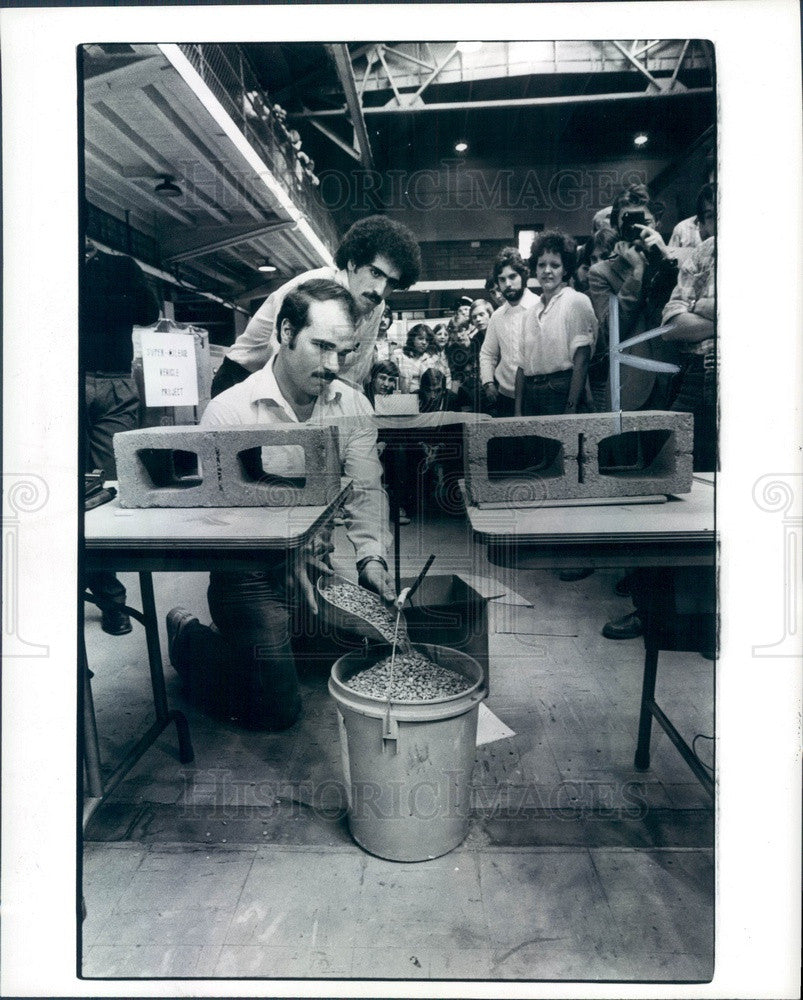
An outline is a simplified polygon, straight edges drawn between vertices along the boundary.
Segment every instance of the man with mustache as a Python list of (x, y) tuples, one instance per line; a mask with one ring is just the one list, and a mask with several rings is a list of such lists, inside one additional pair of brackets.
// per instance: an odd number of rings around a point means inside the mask
[(213, 381), (211, 392), (213, 397), (262, 368), (278, 348), (276, 319), (286, 294), (301, 283), (314, 279), (332, 279), (351, 292), (357, 309), (355, 350), (340, 374), (341, 379), (360, 389), (367, 380), (374, 361), (374, 347), (384, 311), (384, 300), (393, 290), (409, 288), (418, 278), (421, 262), (418, 245), (408, 227), (382, 216), (370, 216), (352, 224), (335, 255), (335, 265), (308, 271), (285, 283), (268, 297), (229, 350)]
[[(347, 533), (356, 553), (359, 582), (389, 602), (395, 598), (386, 563), (388, 512), (376, 447), (377, 433), (370, 404), (363, 394), (338, 378), (355, 348), (357, 310), (351, 293), (335, 280), (315, 279), (300, 284), (286, 294), (276, 319), (279, 349), (263, 369), (217, 396), (207, 406), (200, 425), (209, 428), (260, 424), (282, 426), (289, 424), (336, 425), (342, 473), (353, 481), (352, 495), (343, 505)], [(299, 562), (282, 552), (250, 572), (212, 572), (207, 596), (214, 627), (203, 626), (191, 612), (176, 607), (167, 616), (169, 656), (193, 700), (227, 718), (235, 717), (252, 728), (282, 730), (293, 724), (302, 709), (291, 634), (298, 652), (320, 651), (321, 641), (316, 628), (291, 628), (293, 623), (311, 625), (317, 610), (311, 574), (330, 573), (330, 531), (312, 539)], [(265, 473), (287, 480), (303, 475), (296, 446), (265, 450)], [(305, 606), (312, 618), (304, 619)]]

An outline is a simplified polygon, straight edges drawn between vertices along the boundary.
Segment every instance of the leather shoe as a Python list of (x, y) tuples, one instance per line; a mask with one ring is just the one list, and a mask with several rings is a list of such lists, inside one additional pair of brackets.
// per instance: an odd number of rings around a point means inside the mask
[(638, 612), (635, 611), (619, 619), (606, 623), (602, 630), (602, 635), (609, 639), (630, 639), (640, 637), (643, 633), (643, 626)]
[(560, 580), (563, 582), (572, 582), (582, 580), (589, 576), (594, 572), (594, 568), (583, 568), (581, 569), (570, 569), (560, 570), (558, 575)]
[(133, 629), (128, 614), (121, 610), (115, 609), (102, 610), (101, 623), (101, 627), (104, 632), (114, 636), (118, 636), (130, 633)]
[(166, 624), (168, 651), (169, 660), (175, 669), (179, 671), (179, 667), (175, 651), (176, 643), (184, 626), (191, 621), (197, 621), (196, 616), (186, 609), (177, 607), (168, 612), (166, 619)]

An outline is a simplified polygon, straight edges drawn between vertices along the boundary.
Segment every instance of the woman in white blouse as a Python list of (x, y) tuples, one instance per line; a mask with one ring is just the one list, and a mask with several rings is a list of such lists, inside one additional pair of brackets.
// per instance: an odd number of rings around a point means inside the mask
[(532, 246), (530, 265), (542, 290), (541, 298), (526, 314), (523, 325), (521, 359), (516, 378), (516, 415), (540, 415), (574, 413), (585, 403), (588, 365), (597, 334), (597, 321), (589, 298), (567, 285), (575, 269), (576, 251), (574, 241), (562, 232), (550, 231), (538, 235)]

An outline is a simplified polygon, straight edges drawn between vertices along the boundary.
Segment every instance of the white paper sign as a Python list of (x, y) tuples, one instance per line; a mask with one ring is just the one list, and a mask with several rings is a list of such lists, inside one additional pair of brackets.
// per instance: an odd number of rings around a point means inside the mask
[(199, 400), (196, 357), (193, 336), (177, 333), (164, 333), (143, 330), (141, 335), (143, 372), (146, 405), (150, 407), (163, 406), (196, 406)]

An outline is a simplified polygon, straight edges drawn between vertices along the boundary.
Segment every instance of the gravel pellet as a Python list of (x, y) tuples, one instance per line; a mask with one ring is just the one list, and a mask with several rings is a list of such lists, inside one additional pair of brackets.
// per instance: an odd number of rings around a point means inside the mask
[[(393, 642), (396, 620), (396, 613), (385, 605), (379, 598), (362, 588), (347, 582), (334, 583), (325, 588), (324, 593), (326, 600), (337, 607), (360, 617), (367, 621), (389, 642)], [(406, 627), (403, 615), (399, 625), (399, 644), (404, 645), (406, 638)]]
[(403, 701), (427, 701), (461, 693), (472, 686), (472, 681), (457, 672), (437, 664), (419, 652), (413, 650), (407, 653), (397, 653), (393, 668), (393, 683), (390, 687), (391, 655), (386, 657), (371, 667), (355, 675), (344, 683), (355, 692), (375, 698)]

